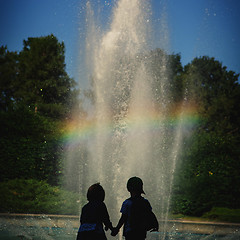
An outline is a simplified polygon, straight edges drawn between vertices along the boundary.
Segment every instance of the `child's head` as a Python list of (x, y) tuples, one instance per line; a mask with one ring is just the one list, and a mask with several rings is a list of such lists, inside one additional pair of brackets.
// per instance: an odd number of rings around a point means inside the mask
[(89, 187), (87, 194), (87, 197), (88, 201), (97, 201), (95, 200), (101, 201), (103, 202), (105, 198), (105, 192), (103, 188), (100, 184), (101, 183), (96, 183)]
[(143, 193), (145, 194), (143, 190), (143, 181), (138, 177), (132, 177), (128, 180), (127, 184), (127, 188), (130, 193), (135, 193), (139, 194)]

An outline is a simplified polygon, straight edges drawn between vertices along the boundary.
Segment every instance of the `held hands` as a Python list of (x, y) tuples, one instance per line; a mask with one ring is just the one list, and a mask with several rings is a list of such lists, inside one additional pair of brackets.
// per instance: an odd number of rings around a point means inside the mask
[(113, 228), (111, 232), (111, 236), (116, 236), (118, 234), (119, 230), (119, 228), (118, 230), (115, 226), (115, 228)]
[(111, 232), (111, 236), (116, 236), (118, 234), (119, 230), (117, 227), (111, 227), (113, 226), (109, 227), (105, 226), (105, 231), (108, 231), (110, 228)]

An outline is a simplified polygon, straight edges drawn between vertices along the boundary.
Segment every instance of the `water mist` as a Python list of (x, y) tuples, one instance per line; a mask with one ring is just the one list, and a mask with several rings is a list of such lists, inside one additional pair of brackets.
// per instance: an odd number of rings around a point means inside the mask
[(120, 215), (119, 212), (122, 201), (129, 197), (126, 187), (127, 180), (133, 176), (138, 176), (143, 179), (146, 197), (150, 202), (159, 220), (167, 220), (174, 169), (179, 152), (182, 133), (181, 128), (181, 121), (173, 124), (169, 119), (169, 110), (171, 102), (168, 85), (169, 78), (166, 57), (162, 54), (160, 70), (158, 69), (161, 81), (156, 84), (154, 75), (152, 71), (152, 62), (149, 56), (152, 41), (151, 16), (150, 5), (144, 0), (119, 0), (113, 10), (111, 22), (108, 30), (102, 30), (93, 22), (96, 18), (89, 2), (87, 4), (87, 16), (88, 32), (86, 41), (89, 64), (88, 68), (92, 79), (94, 98), (94, 131), (87, 143), (88, 149), (84, 159), (77, 156), (80, 152), (71, 152), (71, 162), (75, 161), (73, 166), (78, 166), (79, 174), (78, 184), (82, 194), (86, 194), (87, 187), (96, 182), (100, 182), (106, 191), (106, 201), (113, 223), (116, 224)]

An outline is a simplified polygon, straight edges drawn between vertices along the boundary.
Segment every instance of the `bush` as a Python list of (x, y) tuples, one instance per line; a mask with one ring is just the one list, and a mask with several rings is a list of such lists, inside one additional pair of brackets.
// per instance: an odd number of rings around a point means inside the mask
[(0, 212), (21, 213), (33, 213), (56, 214), (79, 214), (79, 208), (82, 202), (82, 200), (78, 194), (67, 191), (62, 189), (58, 187), (52, 186), (44, 181), (40, 181), (32, 179), (27, 180), (21, 179), (16, 179), (6, 182), (0, 183), (0, 192), (1, 196), (0, 201)]
[[(212, 207), (212, 202), (210, 198), (208, 198), (208, 194), (207, 194), (203, 191), (199, 191), (198, 198), (196, 197), (197, 195), (193, 189), (192, 193), (190, 190), (187, 194), (180, 194), (180, 193), (172, 195), (171, 206), (171, 212), (174, 214), (183, 214), (183, 215), (199, 217), (205, 212), (209, 211)], [(196, 189), (201, 189), (200, 187)]]

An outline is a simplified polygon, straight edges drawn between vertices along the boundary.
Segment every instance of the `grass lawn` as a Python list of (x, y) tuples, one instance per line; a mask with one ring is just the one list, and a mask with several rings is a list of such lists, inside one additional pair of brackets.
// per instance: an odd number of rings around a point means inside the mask
[(201, 217), (187, 216), (180, 214), (170, 214), (169, 217), (171, 219), (185, 220), (194, 221), (204, 221), (211, 222), (209, 221), (220, 222), (239, 223), (240, 223), (240, 209), (235, 209), (221, 208), (217, 208), (215, 207), (210, 211), (202, 215)]

